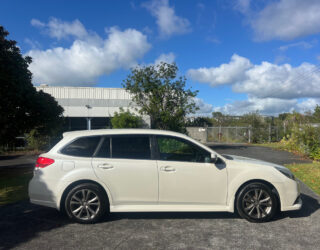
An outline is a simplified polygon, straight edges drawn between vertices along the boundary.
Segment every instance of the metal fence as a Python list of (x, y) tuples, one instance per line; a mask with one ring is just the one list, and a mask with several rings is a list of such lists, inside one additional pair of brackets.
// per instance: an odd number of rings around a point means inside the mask
[(256, 128), (250, 127), (197, 127), (187, 128), (189, 135), (195, 139), (200, 140), (203, 142), (222, 143), (254, 143), (275, 142), (280, 140), (284, 135), (283, 128), (279, 128), (278, 126), (270, 126), (266, 127), (260, 127)]

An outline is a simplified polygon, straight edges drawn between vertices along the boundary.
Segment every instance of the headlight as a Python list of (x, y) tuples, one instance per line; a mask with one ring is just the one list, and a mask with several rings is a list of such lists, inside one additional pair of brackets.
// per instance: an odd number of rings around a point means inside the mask
[(289, 169), (277, 167), (275, 167), (276, 169), (287, 177), (293, 180), (295, 180), (295, 177), (294, 176)]

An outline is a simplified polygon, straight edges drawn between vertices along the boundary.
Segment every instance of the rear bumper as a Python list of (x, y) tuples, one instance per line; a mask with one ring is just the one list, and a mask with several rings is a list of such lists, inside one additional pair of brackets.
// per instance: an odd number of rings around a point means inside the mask
[(28, 192), (30, 200), (31, 203), (35, 204), (54, 208), (58, 209), (56, 201), (56, 198), (53, 192), (48, 186), (45, 182), (35, 176), (36, 177), (33, 177), (29, 183)]
[(47, 201), (43, 200), (39, 200), (31, 199), (30, 197), (30, 202), (34, 204), (43, 206), (50, 207), (57, 209), (58, 209), (55, 202)]

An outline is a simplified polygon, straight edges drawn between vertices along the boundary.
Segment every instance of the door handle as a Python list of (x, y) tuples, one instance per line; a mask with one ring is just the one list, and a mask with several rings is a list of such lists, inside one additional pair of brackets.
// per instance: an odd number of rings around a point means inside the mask
[(98, 167), (102, 169), (110, 169), (115, 168), (113, 166), (107, 163), (102, 163), (104, 164), (99, 164)]
[(160, 169), (161, 171), (170, 172), (174, 172), (177, 170), (175, 168), (168, 166), (164, 166), (166, 167), (161, 167)]

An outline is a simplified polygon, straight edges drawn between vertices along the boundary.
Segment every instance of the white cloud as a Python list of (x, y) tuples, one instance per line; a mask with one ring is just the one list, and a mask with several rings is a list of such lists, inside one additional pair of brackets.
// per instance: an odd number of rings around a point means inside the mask
[(312, 42), (307, 42), (303, 41), (295, 43), (293, 43), (281, 46), (279, 48), (280, 51), (285, 51), (291, 48), (295, 48), (298, 47), (305, 49), (309, 49), (313, 47), (314, 47), (315, 44), (317, 44), (317, 40), (313, 40)]
[[(44, 83), (52, 85), (94, 85), (98, 77), (105, 74), (109, 74), (114, 71), (120, 68), (128, 68), (136, 64), (136, 60), (142, 57), (149, 50), (151, 46), (148, 42), (146, 36), (140, 32), (134, 29), (127, 29), (122, 31), (116, 28), (107, 29), (107, 37), (104, 39), (91, 32), (86, 31), (84, 27), (78, 20), (69, 23), (58, 21), (56, 26), (45, 24), (46, 27), (53, 27), (50, 34), (58, 39), (68, 36), (72, 36), (77, 37), (69, 48), (57, 47), (45, 50), (33, 49), (26, 53), (34, 59), (29, 67), (33, 75), (33, 83)], [(75, 26), (80, 27), (72, 32), (69, 28)]]
[(160, 63), (160, 62), (173, 63), (175, 60), (175, 54), (171, 52), (166, 54), (162, 54), (155, 60), (154, 64), (156, 65)]
[(234, 8), (244, 14), (247, 14), (250, 10), (250, 8), (251, 0), (238, 0), (235, 4)]
[(87, 31), (81, 22), (77, 19), (71, 22), (67, 22), (60, 20), (56, 18), (50, 18), (49, 22), (47, 24), (40, 21), (36, 19), (31, 19), (31, 24), (34, 26), (42, 29), (45, 28), (45, 30), (51, 37), (56, 38), (59, 40), (69, 37), (82, 38), (84, 38), (88, 36), (88, 32)]
[(304, 100), (301, 102), (297, 104), (297, 110), (301, 112), (312, 111), (314, 110), (317, 105), (320, 105), (320, 98), (309, 98), (305, 100)]
[(303, 113), (309, 111), (313, 111), (316, 105), (320, 105), (320, 98), (309, 98), (301, 102), (297, 99), (286, 100), (282, 99), (272, 98), (261, 98), (263, 99), (253, 97), (249, 97), (248, 100), (238, 101), (232, 102), (234, 103), (229, 103), (221, 107), (215, 107), (214, 110), (228, 114), (235, 115), (240, 115), (248, 113), (257, 111), (264, 115), (276, 115), (280, 113), (290, 112), (295, 111)]
[(196, 97), (194, 99), (195, 104), (199, 107), (199, 110), (196, 111), (196, 115), (199, 116), (206, 116), (211, 115), (211, 114), (213, 111), (213, 105), (211, 104), (209, 104), (203, 101), (204, 100)]
[(31, 23), (32, 26), (41, 28), (46, 26), (46, 24), (42, 22), (37, 19), (32, 19), (30, 23)]
[(231, 114), (241, 114), (251, 112), (259, 111), (263, 114), (272, 115), (284, 112), (288, 112), (295, 110), (303, 112), (313, 109), (317, 103), (320, 104), (320, 66), (315, 65), (308, 63), (303, 63), (296, 67), (286, 64), (279, 65), (266, 62), (259, 64), (253, 64), (246, 58), (234, 54), (229, 63), (223, 64), (216, 67), (206, 68), (192, 69), (188, 71), (188, 75), (195, 81), (206, 83), (213, 87), (220, 85), (229, 85), (234, 92), (243, 93), (248, 94), (248, 99), (227, 104), (222, 107), (216, 107), (214, 111), (219, 111)]
[(257, 11), (253, 10), (255, 1), (243, 0), (237, 0), (236, 9), (245, 15), (254, 31), (256, 40), (265, 41), (274, 39), (289, 40), (313, 34), (316, 34), (320, 32), (320, 0), (293, 0), (267, 1), (267, 4), (264, 8)]
[(168, 0), (153, 0), (151, 1), (143, 4), (143, 6), (149, 10), (152, 15), (156, 18), (156, 22), (158, 26), (160, 33), (161, 37), (168, 37), (172, 35), (179, 34), (183, 34), (187, 33), (191, 31), (190, 22), (185, 18), (177, 16), (173, 7), (169, 6), (169, 4)]
[(238, 101), (224, 105), (223, 107), (215, 107), (214, 110), (228, 114), (235, 115), (240, 115), (248, 113), (257, 111), (265, 115), (275, 115), (279, 113), (287, 112), (291, 112), (295, 109), (297, 104), (297, 100), (286, 100), (274, 98), (266, 98), (262, 99), (253, 97), (249, 97), (248, 100)]
[(209, 83), (213, 87), (218, 85), (229, 84), (239, 81), (245, 78), (245, 74), (246, 70), (252, 67), (252, 65), (248, 59), (234, 54), (231, 58), (230, 62), (226, 64), (222, 64), (218, 67), (205, 68), (193, 69), (188, 70), (188, 74), (193, 80), (198, 81), (202, 83)]
[(226, 64), (222, 64), (217, 67), (193, 69), (189, 70), (188, 73), (192, 80), (209, 84), (213, 87), (219, 85), (231, 85), (233, 90), (240, 93), (246, 93), (253, 97), (264, 98), (272, 97), (273, 98), (288, 99), (308, 97), (320, 97), (320, 73), (319, 66), (307, 63), (304, 63), (297, 67), (293, 67), (289, 64), (278, 65), (267, 62), (263, 62), (258, 65), (254, 65), (247, 59), (237, 55), (233, 55), (230, 62)]
[(36, 49), (41, 48), (41, 45), (38, 41), (29, 39), (30, 38), (26, 38), (25, 40), (24, 38), (24, 42), (28, 45), (33, 49)]
[(239, 81), (233, 85), (233, 90), (237, 92), (248, 93), (254, 96), (262, 98), (270, 97), (287, 99), (320, 96), (320, 72), (316, 72), (317, 66), (308, 63), (304, 63), (297, 67), (293, 67), (289, 64), (277, 65), (267, 62), (263, 62), (259, 65), (255, 65), (250, 69), (246, 71), (246, 79), (243, 81)]

